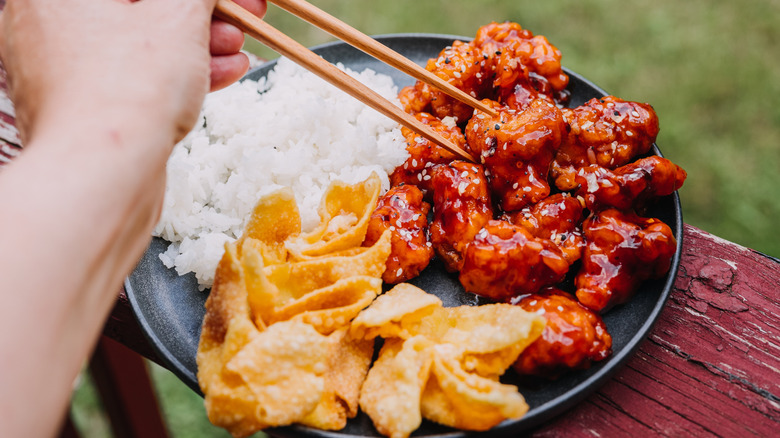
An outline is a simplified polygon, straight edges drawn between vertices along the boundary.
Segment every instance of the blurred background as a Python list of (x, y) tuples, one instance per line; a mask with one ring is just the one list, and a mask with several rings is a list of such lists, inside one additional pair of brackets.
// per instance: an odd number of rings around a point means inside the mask
[[(723, 238), (780, 258), (780, 240), (773, 232), (780, 219), (780, 52), (780, 0), (708, 1), (703, 0), (636, 2), (613, 0), (519, 1), (499, 0), (403, 0), (383, 1), (351, 0), (309, 0), (316, 5), (368, 34), (415, 32), (452, 34), (473, 37), (478, 27), (493, 21), (515, 21), (536, 34), (544, 35), (563, 52), (563, 65), (587, 78), (611, 94), (625, 99), (651, 103), (659, 116), (661, 129), (657, 142), (665, 156), (685, 168), (689, 177), (681, 191), (684, 221)], [(165, 369), (152, 365), (152, 373), (172, 437), (225, 437), (229, 434), (210, 425), (205, 415), (201, 399)], [(88, 375), (84, 373), (74, 398), (74, 415), (78, 428), (89, 438), (111, 435)], [(269, 4), (266, 20), (307, 47), (333, 40), (330, 36)], [(269, 60), (278, 55), (250, 40), (245, 49)]]

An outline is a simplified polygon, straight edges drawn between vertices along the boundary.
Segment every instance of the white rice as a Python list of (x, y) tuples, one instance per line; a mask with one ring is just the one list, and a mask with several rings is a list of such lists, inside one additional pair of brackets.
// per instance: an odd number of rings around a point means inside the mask
[[(212, 285), (216, 266), (224, 251), (224, 244), (239, 237), (254, 206), (261, 196), (284, 186), (293, 189), (301, 213), (304, 230), (312, 228), (319, 222), (317, 211), (323, 192), (332, 181), (337, 180), (353, 183), (363, 180), (374, 170), (381, 176), (385, 191), (389, 186), (387, 174), (407, 158), (404, 141), (397, 124), (287, 60), (281, 59), (274, 70), (260, 82), (244, 81), (207, 96), (196, 128), (175, 147), (167, 165), (167, 184), (162, 216), (153, 234), (172, 242), (168, 250), (159, 257), (167, 267), (175, 267), (179, 275), (194, 272), (202, 289)], [(368, 70), (358, 74), (347, 70), (349, 74), (390, 100), (396, 101), (397, 90), (390, 78)]]

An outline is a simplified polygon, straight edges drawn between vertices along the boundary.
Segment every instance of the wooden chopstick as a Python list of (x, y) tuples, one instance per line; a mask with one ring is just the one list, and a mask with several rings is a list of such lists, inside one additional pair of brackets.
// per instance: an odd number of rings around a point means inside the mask
[(435, 87), (457, 100), (492, 116), (497, 116), (496, 110), (471, 96), (400, 54), (313, 5), (303, 0), (267, 0), (271, 3), (329, 33), (343, 41), (403, 72), (419, 80)]
[(348, 75), (333, 65), (235, 3), (229, 0), (218, 0), (214, 13), (219, 18), (234, 25), (270, 48), (319, 76), (382, 114), (407, 127), (423, 137), (446, 149), (460, 158), (468, 161), (475, 162), (473, 157), (416, 119), (363, 84)]

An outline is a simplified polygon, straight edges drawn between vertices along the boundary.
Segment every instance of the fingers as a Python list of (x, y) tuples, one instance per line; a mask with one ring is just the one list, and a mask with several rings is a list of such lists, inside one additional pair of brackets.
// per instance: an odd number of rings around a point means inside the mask
[[(213, 19), (211, 27), (211, 31), (210, 50), (212, 55), (223, 55), (235, 53), (241, 49), (244, 39), (243, 32), (237, 28), (218, 19)], [(235, 2), (246, 9), (253, 14), (259, 17), (265, 16), (266, 8), (266, 4), (265, 0), (235, 0)]]
[(226, 87), (239, 79), (248, 71), (249, 65), (248, 57), (242, 53), (235, 53), (235, 54), (216, 56), (212, 57), (210, 65), (211, 71), (211, 76), (210, 91), (215, 91)]
[(232, 0), (237, 4), (241, 6), (253, 14), (261, 18), (266, 14), (267, 4), (265, 0)]
[[(212, 57), (211, 64), (211, 92), (224, 88), (241, 78), (249, 68), (249, 62), (247, 57), (239, 52), (243, 46), (244, 40), (244, 33), (234, 26), (218, 19), (213, 19), (210, 28), (211, 33), (209, 46)], [(265, 15), (267, 5), (265, 0), (233, 0), (238, 4), (256, 16), (261, 17)]]
[(212, 21), (210, 29), (210, 52), (212, 56), (235, 54), (241, 50), (244, 42), (244, 36), (243, 32), (234, 26), (220, 20), (216, 19)]

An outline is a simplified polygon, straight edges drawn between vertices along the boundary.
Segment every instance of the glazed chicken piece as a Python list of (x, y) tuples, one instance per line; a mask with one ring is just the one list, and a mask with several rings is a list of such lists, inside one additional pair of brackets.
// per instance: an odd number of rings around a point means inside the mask
[(583, 206), (579, 200), (564, 193), (559, 193), (548, 197), (536, 204), (519, 211), (504, 214), (504, 219), (515, 225), (521, 226), (528, 230), (534, 237), (549, 239), (558, 246), (564, 257), (570, 265), (581, 258), (584, 247), (584, 239), (582, 235), (581, 226), (583, 218)]
[(623, 212), (616, 209), (608, 209), (589, 218), (584, 222), (583, 227), (586, 245), (582, 259), (582, 267), (575, 278), (576, 295), (580, 303), (595, 311), (600, 312), (627, 301), (631, 298), (643, 280), (663, 277), (668, 271), (676, 249), (676, 240), (669, 226), (656, 218), (642, 218), (633, 213)]
[(565, 124), (560, 110), (551, 102), (544, 100), (534, 100), (525, 111), (520, 112), (501, 106), (495, 102), (484, 100), (498, 110), (498, 117), (492, 117), (478, 111), (468, 124), (465, 132), (467, 141), (472, 152), (478, 155), (485, 166), (492, 192), (499, 202), (504, 211), (514, 211), (538, 202), (550, 195), (550, 187), (547, 180), (550, 164), (565, 134)]
[(655, 156), (651, 156), (613, 170), (606, 169), (597, 165), (591, 165), (579, 169), (574, 179), (579, 186), (577, 193), (583, 197), (589, 209), (596, 210), (612, 207), (623, 210), (640, 207), (648, 199), (669, 195), (681, 187), (688, 174), (681, 168), (665, 158)]
[[(438, 57), (428, 61), (426, 69), (473, 97), (478, 98), (490, 90), (490, 84), (482, 73), (483, 66), (481, 54), (470, 44), (459, 41), (455, 41), (452, 46), (445, 48)], [(436, 89), (431, 89), (431, 106), (433, 114), (440, 118), (453, 117), (460, 123), (466, 123), (471, 117), (473, 113), (473, 108), (456, 100)]]
[[(480, 28), (474, 40), (470, 43), (456, 41), (427, 63), (426, 69), (467, 93), (478, 99), (488, 98), (506, 102), (513, 108), (522, 109), (533, 99), (540, 98), (561, 103), (568, 102), (569, 94), (566, 89), (569, 79), (561, 67), (561, 52), (543, 36), (536, 36), (516, 23), (506, 22), (489, 24)], [(402, 89), (399, 96), (405, 110), (410, 113), (430, 112), (440, 118), (453, 117), (462, 125), (474, 114), (472, 108), (419, 81), (415, 85)]]
[(466, 291), (500, 301), (506, 301), (523, 294), (535, 293), (547, 286), (553, 285), (563, 280), (569, 268), (569, 264), (557, 246), (550, 240), (535, 237), (522, 226), (516, 226), (501, 220), (492, 220), (477, 234), (472, 242), (466, 247), (459, 279)]
[[(490, 91), (490, 82), (486, 80), (481, 71), (484, 65), (482, 57), (470, 44), (459, 41), (455, 41), (452, 45), (443, 49), (437, 58), (430, 59), (426, 65), (426, 69), (461, 90), (475, 98), (481, 98), (486, 92)], [(448, 117), (452, 117), (460, 123), (464, 123), (473, 115), (473, 108), (454, 99), (441, 91), (419, 81), (413, 86), (407, 87), (401, 90), (399, 97), (405, 110), (410, 113), (429, 112), (441, 119)]]
[(539, 99), (546, 100), (552, 103), (556, 101), (547, 94), (541, 93), (539, 92), (529, 84), (518, 84), (511, 90), (502, 90), (498, 100), (509, 108), (514, 110), (521, 111), (526, 110), (532, 101)]
[(600, 315), (581, 305), (572, 295), (555, 288), (548, 288), (539, 293), (525, 296), (515, 304), (529, 312), (536, 313), (546, 318), (547, 323), (541, 336), (524, 350), (513, 365), (514, 369), (520, 374), (556, 378), (566, 371), (589, 368), (593, 362), (601, 361), (611, 355), (612, 339)]
[(386, 269), (383, 275), (383, 281), (392, 284), (403, 282), (416, 277), (429, 263), (434, 253), (427, 231), (428, 221), (427, 216), (430, 210), (430, 204), (423, 201), (423, 193), (417, 187), (409, 185), (393, 187), (385, 194), (379, 198), (377, 206), (370, 218), (366, 236), (363, 246), (371, 246), (379, 239), (385, 230), (391, 230), (391, 252), (386, 262)]
[[(406, 127), (402, 127), (402, 133), (406, 140), (406, 148), (410, 156), (402, 165), (398, 166), (390, 176), (390, 181), (393, 186), (404, 184), (416, 185), (426, 193), (432, 189), (431, 175), (430, 171), (434, 165), (448, 163), (456, 158), (454, 154), (426, 139)], [(468, 151), (465, 138), (459, 128), (453, 123), (448, 124), (427, 113), (419, 113), (414, 116), (430, 128), (462, 149)]]
[(612, 95), (599, 99), (592, 99), (581, 106), (573, 109), (563, 109), (564, 116), (570, 129), (569, 135), (565, 138), (553, 162), (551, 176), (559, 190), (571, 190), (576, 187), (575, 174), (578, 169), (590, 165), (597, 165), (611, 170), (629, 163), (636, 157), (649, 151), (659, 131), (658, 118), (652, 107), (647, 104), (625, 101)]
[(446, 165), (439, 165), (434, 168), (433, 179), (434, 218), (430, 227), (431, 240), (436, 251), (443, 260), (447, 269), (451, 272), (460, 270), (462, 263), (462, 254), (479, 230), (493, 218), (493, 214), (489, 190), (482, 166), (464, 161), (453, 161)]
[(431, 113), (432, 90), (430, 86), (418, 80), (414, 85), (404, 87), (399, 91), (398, 98), (401, 103), (402, 108), (408, 113), (415, 114), (422, 112)]
[(561, 52), (542, 35), (534, 36), (532, 32), (524, 29), (518, 24), (509, 22), (499, 23), (494, 22), (480, 28), (472, 45), (479, 50), (486, 62), (481, 74), (491, 77), (495, 88), (512, 93), (517, 84), (527, 85), (536, 91), (552, 98), (565, 89), (569, 81), (568, 76), (563, 72), (561, 64)]

